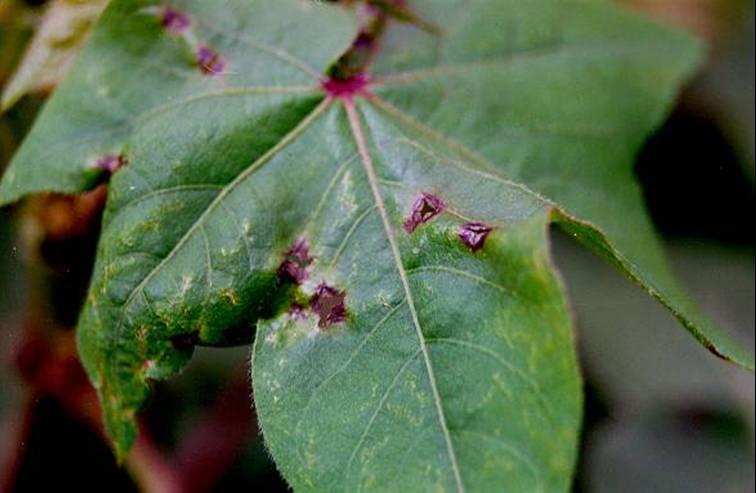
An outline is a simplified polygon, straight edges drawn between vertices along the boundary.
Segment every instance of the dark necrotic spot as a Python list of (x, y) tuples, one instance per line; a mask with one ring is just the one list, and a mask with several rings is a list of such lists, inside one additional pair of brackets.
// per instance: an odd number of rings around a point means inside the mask
[(198, 50), (196, 54), (197, 63), (202, 72), (208, 75), (214, 75), (221, 74), (225, 67), (225, 62), (221, 55), (212, 49), (206, 46), (201, 46)]
[(311, 299), (311, 308), (319, 317), (319, 321), (318, 326), (322, 329), (345, 321), (347, 317), (347, 313), (345, 301), (346, 297), (346, 293), (324, 283), (320, 283)]
[(166, 7), (163, 11), (161, 17), (161, 22), (164, 27), (171, 32), (178, 33), (182, 32), (190, 26), (191, 22), (188, 16), (182, 12), (170, 7)]
[(285, 257), (279, 268), (277, 273), (279, 280), (284, 281), (293, 282), (300, 284), (308, 278), (308, 273), (307, 269), (312, 263), (314, 259), (309, 254), (309, 246), (305, 239), (301, 239), (285, 253)]
[(465, 223), (459, 230), (458, 235), (464, 244), (474, 252), (475, 252), (483, 248), (485, 242), (488, 236), (494, 229), (481, 223), (472, 222), (474, 223)]
[(413, 233), (419, 226), (428, 222), (445, 210), (446, 206), (440, 198), (428, 193), (423, 193), (414, 202), (410, 216), (403, 223), (404, 228), (407, 233)]
[(177, 350), (182, 351), (191, 351), (194, 347), (199, 341), (199, 334), (198, 330), (193, 332), (179, 335), (172, 338), (171, 341), (173, 345)]

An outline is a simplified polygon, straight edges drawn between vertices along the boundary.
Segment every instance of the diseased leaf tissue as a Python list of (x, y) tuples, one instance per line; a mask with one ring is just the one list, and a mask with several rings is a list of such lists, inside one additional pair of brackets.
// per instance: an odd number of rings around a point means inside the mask
[(108, 431), (122, 456), (135, 439), (134, 415), (147, 397), (150, 380), (172, 376), (186, 364), (194, 345), (230, 345), (255, 341), (252, 370), (256, 405), (268, 446), (281, 470), (297, 490), (568, 491), (575, 460), (582, 399), (569, 313), (548, 252), (548, 224), (556, 223), (607, 257), (664, 304), (708, 349), (748, 368), (753, 360), (693, 309), (669, 273), (632, 176), (632, 156), (662, 117), (699, 56), (695, 42), (597, 0), (439, 0), (350, 2), (342, 6), (304, 0), (171, 1), (169, 6), (142, 0), (112, 0), (70, 76), (54, 95), (0, 184), (0, 200), (5, 204), (39, 191), (79, 192), (109, 178), (109, 196), (91, 289), (78, 326), (79, 353), (100, 396)]

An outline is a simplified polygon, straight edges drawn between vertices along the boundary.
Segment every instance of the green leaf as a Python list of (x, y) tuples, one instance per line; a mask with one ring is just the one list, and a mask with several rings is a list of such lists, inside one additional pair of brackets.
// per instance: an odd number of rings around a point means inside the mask
[[(749, 366), (751, 358), (692, 310), (667, 270), (632, 175), (632, 156), (662, 116), (697, 59), (697, 47), (686, 36), (655, 26), (599, 1), (433, 0), (390, 9), (399, 19), (386, 20), (377, 1), (358, 44), (350, 51), (360, 20), (347, 9), (304, 0), (172, 1), (189, 22), (169, 25), (165, 9), (144, 0), (113, 0), (67, 81), (55, 93), (0, 185), (2, 204), (41, 191), (78, 192), (112, 176), (93, 282), (78, 327), (79, 351), (102, 400), (106, 426), (122, 455), (135, 438), (134, 415), (147, 397), (150, 380), (168, 377), (183, 368), (196, 344), (221, 346), (249, 342), (257, 324), (253, 369), (256, 405), (268, 444), (291, 485), (303, 490), (420, 489), (487, 491), (511, 484), (514, 491), (564, 491), (569, 488), (580, 422), (581, 392), (568, 310), (548, 252), (547, 225), (557, 223), (609, 258), (668, 306), (706, 345), (733, 361)], [(364, 40), (381, 36), (378, 53), (365, 52)], [(323, 73), (354, 77), (323, 82)], [(371, 61), (368, 80), (359, 71)]]
[[(179, 5), (192, 21), (188, 28), (176, 33), (162, 27), (162, 12), (146, 1), (114, 1), (106, 11), (71, 74), (54, 95), (4, 177), (1, 188), (4, 202), (35, 191), (77, 192), (100, 182), (111, 163), (129, 164), (113, 176), (92, 285), (77, 329), (81, 358), (101, 397), (107, 429), (123, 455), (135, 438), (134, 414), (146, 397), (150, 380), (175, 373), (187, 362), (194, 344), (227, 345), (251, 340), (251, 325), (261, 313), (270, 311), (268, 300), (276, 283), (273, 255), (293, 233), (286, 223), (296, 214), (284, 205), (309, 199), (315, 193), (279, 185), (277, 213), (248, 195), (248, 181), (284, 148), (324, 109), (317, 75), (349, 46), (356, 33), (352, 18), (346, 11), (305, 1), (251, 2), (247, 0), (224, 3), (223, 8), (200, 0)], [(270, 234), (250, 230), (264, 251), (239, 251), (240, 229), (255, 208)], [(224, 72), (211, 75), (198, 64), (198, 52), (206, 45), (224, 57)], [(306, 168), (317, 178), (322, 171), (314, 166)]]
[(700, 55), (700, 48), (687, 35), (663, 29), (601, 0), (546, 0), (525, 5), (515, 0), (474, 2), (476, 7), (448, 0), (420, 4), (425, 20), (447, 27), (441, 46), (433, 35), (406, 25), (393, 25), (375, 67), (384, 75), (375, 91), (395, 115), (451, 140), (453, 144), (498, 168), (504, 176), (516, 180), (555, 203), (564, 213), (557, 223), (612, 261), (662, 303), (714, 354), (753, 370), (753, 356), (729, 338), (695, 308), (673, 278), (644, 208), (642, 193), (632, 173), (635, 153), (651, 130), (662, 120), (680, 84), (690, 75)]
[[(258, 413), (275, 459), (296, 489), (324, 491), (397, 490), (492, 491), (507, 483), (515, 491), (567, 491), (574, 462), (581, 411), (579, 380), (567, 309), (548, 257), (546, 235), (550, 208), (540, 199), (519, 186), (474, 167), (456, 152), (362, 102), (363, 123), (357, 109), (350, 109), (355, 140), (363, 144), (359, 163), (350, 163), (335, 173), (324, 207), (316, 211), (305, 227), (305, 236), (318, 246), (312, 276), (345, 289), (350, 313), (348, 325), (319, 332), (315, 316), (286, 315), (259, 325), (254, 353), (253, 376)], [(419, 190), (433, 191), (450, 204), (447, 214), (410, 235), (400, 226)], [(470, 221), (483, 222), (496, 228), (476, 255), (457, 238), (460, 226)]]

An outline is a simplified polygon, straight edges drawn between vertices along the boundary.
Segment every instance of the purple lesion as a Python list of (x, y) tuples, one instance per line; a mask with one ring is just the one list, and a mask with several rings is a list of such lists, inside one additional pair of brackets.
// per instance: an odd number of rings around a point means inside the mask
[(308, 315), (305, 307), (298, 303), (294, 303), (288, 308), (288, 313), (291, 319), (299, 321), (308, 319)]
[(346, 292), (338, 289), (323, 282), (321, 282), (317, 287), (310, 301), (310, 306), (312, 310), (319, 318), (318, 327), (324, 329), (346, 321), (347, 317), (346, 298)]
[(410, 215), (403, 223), (404, 228), (406, 232), (411, 234), (420, 226), (427, 223), (446, 210), (446, 204), (438, 197), (429, 193), (422, 193), (414, 202)]
[(314, 258), (310, 256), (309, 250), (309, 246), (306, 240), (303, 238), (297, 241), (285, 254), (284, 259), (279, 268), (277, 273), (278, 277), (281, 281), (292, 282), (300, 284), (309, 278), (308, 267), (313, 263)]
[(226, 64), (225, 60), (219, 53), (208, 46), (203, 45), (198, 48), (196, 55), (196, 63), (202, 72), (207, 75), (217, 75), (222, 74)]
[(330, 78), (326, 80), (322, 83), (323, 90), (332, 98), (350, 99), (355, 96), (366, 92), (366, 89), (370, 82), (370, 78), (368, 74), (361, 72), (346, 79)]
[(225, 59), (220, 53), (209, 46), (197, 41), (194, 36), (188, 33), (192, 25), (192, 20), (186, 13), (171, 6), (151, 8), (149, 10), (159, 17), (160, 23), (165, 30), (174, 34), (180, 35), (188, 46), (194, 53), (194, 62), (203, 74), (211, 76), (223, 74), (227, 64)]
[(161, 23), (166, 30), (175, 33), (182, 33), (190, 27), (191, 21), (185, 13), (171, 7), (167, 7), (162, 11), (161, 18)]
[(115, 155), (110, 154), (101, 157), (96, 160), (95, 167), (100, 170), (110, 175), (114, 174), (117, 171), (128, 164), (128, 160), (123, 154)]
[[(369, 76), (369, 68), (379, 53), (390, 21), (408, 22), (428, 31), (438, 33), (438, 29), (420, 20), (409, 7), (406, 0), (368, 0), (359, 4), (356, 17), (359, 21), (359, 30), (349, 49), (329, 68), (321, 87), (330, 97), (350, 100), (356, 96), (370, 96), (369, 84), (375, 80)], [(343, 3), (354, 3), (349, 0)]]
[(330, 96), (345, 99), (350, 99), (356, 95), (367, 94), (366, 86), (370, 83), (370, 78), (367, 74), (367, 69), (379, 49), (381, 38), (385, 30), (388, 17), (384, 9), (370, 2), (361, 4), (361, 25), (359, 31), (350, 48), (329, 68), (326, 79), (322, 85), (323, 90)]
[(493, 228), (482, 223), (476, 222), (472, 222), (462, 225), (459, 230), (458, 235), (460, 239), (471, 251), (476, 252), (483, 248), (486, 240), (493, 230)]

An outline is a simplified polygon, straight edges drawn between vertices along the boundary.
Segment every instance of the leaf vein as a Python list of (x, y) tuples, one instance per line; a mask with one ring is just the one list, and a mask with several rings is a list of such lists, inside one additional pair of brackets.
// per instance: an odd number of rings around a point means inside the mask
[(560, 209), (551, 200), (543, 196), (521, 183), (500, 176), (500, 169), (483, 156), (461, 143), (441, 133), (421, 122), (405, 112), (382, 99), (377, 96), (371, 96), (369, 101), (385, 113), (395, 118), (409, 127), (441, 143), (454, 153), (483, 167), (487, 171), (468, 167), (455, 160), (445, 160), (450, 164), (464, 171), (489, 179), (494, 180), (504, 185), (514, 187), (556, 209)]
[(252, 262), (253, 256), (252, 252), (254, 249), (250, 243), (247, 233), (246, 229), (243, 225), (241, 220), (238, 215), (234, 209), (226, 206), (225, 204), (221, 203), (221, 208), (226, 211), (233, 220), (236, 225), (238, 229), (239, 235), (241, 239), (244, 244), (247, 257), (247, 264), (249, 269), (252, 270)]
[(454, 345), (478, 352), (491, 358), (496, 361), (509, 372), (516, 375), (530, 387), (546, 412), (548, 416), (552, 416), (552, 409), (539, 385), (526, 373), (509, 362), (502, 356), (496, 352), (481, 345), (455, 338), (429, 338), (426, 343), (433, 344), (445, 344)]
[(345, 371), (361, 352), (367, 343), (383, 324), (387, 322), (405, 303), (406, 298), (389, 310), (386, 315), (372, 327), (370, 331), (365, 335), (360, 343), (350, 355), (346, 361), (334, 372), (317, 385), (313, 391), (304, 407), (299, 419), (294, 428), (294, 434), (297, 435), (302, 423), (306, 417), (309, 409), (315, 398), (324, 387), (334, 378)]
[(207, 29), (213, 31), (217, 34), (240, 41), (253, 47), (258, 49), (263, 52), (274, 56), (287, 63), (299, 69), (317, 80), (321, 76), (314, 67), (285, 49), (280, 47), (268, 44), (243, 34), (240, 31), (236, 30), (233, 35), (228, 34), (228, 29), (221, 29), (217, 26), (213, 24), (203, 20), (202, 23)]
[(350, 124), (373, 195), (382, 220), (386, 236), (390, 245), (400, 279), (405, 292), (408, 306), (411, 313), (420, 348), (424, 361), (440, 425), (445, 441), (452, 471), (458, 492), (465, 492), (459, 467), (447, 423), (435, 377), (416, 309), (398, 245), (395, 238), (383, 199), (374, 167), (361, 126), (360, 117), (352, 101), (346, 101), (345, 106)]
[(360, 214), (360, 216), (355, 220), (350, 228), (345, 235), (341, 243), (334, 254), (329, 265), (330, 268), (333, 268), (345, 250), (348, 245), (349, 241), (355, 233), (359, 227), (367, 218), (371, 213), (377, 209), (377, 205), (373, 205)]
[(341, 164), (326, 188), (321, 196), (310, 220), (311, 223), (316, 221), (324, 208), (330, 193), (336, 185), (340, 177), (354, 160), (358, 158), (357, 153)]
[(389, 397), (393, 389), (398, 382), (401, 376), (410, 364), (424, 351), (421, 346), (416, 352), (411, 355), (401, 367), (392, 380), (384, 392), (376, 408), (370, 418), (350, 456), (345, 469), (345, 477), (348, 478), (351, 471), (352, 465), (357, 454), (362, 447), (367, 437), (379, 414)]
[(47, 151), (42, 154), (39, 159), (43, 161), (50, 157), (60, 153), (60, 149), (75, 146), (97, 140), (104, 136), (122, 133), (126, 135), (131, 128), (137, 123), (146, 121), (155, 114), (159, 114), (174, 107), (207, 98), (244, 95), (263, 94), (312, 93), (314, 95), (320, 93), (316, 87), (306, 86), (286, 86), (276, 87), (251, 86), (247, 87), (229, 88), (218, 91), (212, 91), (187, 97), (181, 100), (150, 108), (142, 112), (127, 118), (104, 129), (84, 134), (74, 138), (68, 138), (48, 147)]
[(502, 448), (506, 450), (526, 466), (535, 480), (537, 485), (536, 492), (543, 492), (543, 476), (541, 471), (536, 466), (532, 458), (529, 457), (512, 445), (504, 441), (502, 438), (494, 436), (474, 430), (458, 430), (457, 433), (474, 435), (484, 439), (495, 443)]
[[(283, 137), (281, 141), (243, 171), (221, 191), (202, 214), (197, 219), (160, 263), (151, 269), (144, 279), (132, 289), (122, 307), (121, 315), (114, 329), (114, 341), (120, 340), (122, 328), (124, 324), (128, 307), (133, 300), (135, 295), (147, 285), (156, 273), (160, 271), (181, 249), (201, 224), (215, 209), (219, 203), (241, 183), (272, 159), (293, 141), (313, 123), (331, 104), (331, 100), (325, 99), (321, 104), (311, 111), (299, 124)], [(111, 372), (115, 375), (117, 362), (115, 358), (110, 359)]]
[(223, 186), (219, 185), (205, 184), (207, 185), (182, 185), (151, 191), (128, 202), (119, 207), (114, 216), (109, 219), (109, 223), (115, 221), (128, 209), (141, 203), (163, 195), (168, 195), (174, 193), (188, 192), (217, 191), (222, 190)]

